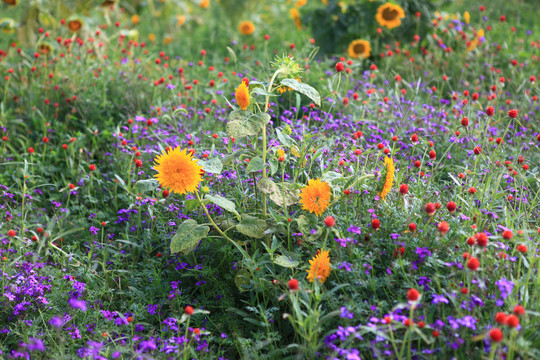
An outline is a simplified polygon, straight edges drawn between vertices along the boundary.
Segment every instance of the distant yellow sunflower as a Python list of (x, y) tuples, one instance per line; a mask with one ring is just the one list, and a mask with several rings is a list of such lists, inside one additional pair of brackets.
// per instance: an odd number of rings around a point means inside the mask
[(69, 20), (66, 25), (68, 29), (72, 32), (77, 32), (83, 28), (84, 22), (79, 18), (74, 18), (70, 20)]
[(331, 270), (331, 265), (329, 255), (329, 250), (324, 251), (319, 251), (315, 257), (309, 261), (311, 269), (307, 270), (308, 274), (307, 279), (312, 283), (316, 278), (322, 283), (324, 283), (330, 274)]
[(248, 87), (244, 81), (242, 81), (240, 85), (236, 88), (235, 95), (236, 100), (241, 110), (246, 110), (250, 103), (250, 99)]
[(289, 12), (290, 12), (291, 18), (292, 18), (294, 23), (298, 30), (301, 30), (302, 24), (300, 15), (299, 11), (295, 8), (291, 8)]
[(187, 152), (187, 149), (181, 150), (179, 146), (174, 149), (164, 152), (156, 157), (154, 165), (154, 169), (159, 173), (154, 176), (159, 182), (162, 187), (179, 194), (184, 194), (188, 192), (194, 192), (202, 179), (201, 168), (196, 161), (193, 161), (192, 154)]
[(395, 168), (394, 165), (393, 158), (390, 156), (385, 156), (385, 158), (384, 162), (386, 174), (384, 184), (382, 189), (378, 194), (383, 201), (390, 191), (393, 185)]
[(380, 6), (377, 11), (376, 18), (377, 22), (382, 26), (392, 29), (401, 25), (401, 19), (405, 17), (405, 14), (403, 10), (399, 5), (395, 5), (390, 3), (385, 4)]
[(367, 41), (358, 39), (353, 41), (349, 44), (348, 51), (349, 56), (353, 58), (368, 58), (370, 55), (371, 50), (370, 43)]
[(131, 21), (133, 25), (135, 25), (139, 24), (140, 20), (140, 16), (138, 14), (134, 14), (133, 16), (132, 14)]
[(238, 28), (238, 32), (239, 31), (241, 35), (251, 35), (254, 33), (255, 29), (255, 25), (250, 21), (243, 21), (239, 24)]
[(330, 187), (328, 183), (324, 182), (319, 179), (312, 179), (308, 181), (308, 185), (303, 188), (300, 194), (300, 201), (303, 209), (315, 214), (318, 216), (322, 215), (329, 205), (331, 194)]
[(2, 18), (4, 19), (0, 19), (0, 30), (5, 34), (11, 34), (15, 33), (16, 27), (16, 25), (15, 20), (14, 20), (10, 18)]

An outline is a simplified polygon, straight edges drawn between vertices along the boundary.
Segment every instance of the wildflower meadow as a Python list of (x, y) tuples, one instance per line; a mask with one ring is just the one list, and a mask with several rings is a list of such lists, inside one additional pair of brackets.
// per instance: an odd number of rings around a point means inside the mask
[(286, 0), (264, 1), (228, 0), (0, 0), (0, 359), (346, 359), (540, 359), (540, 26), (537, 0), (446, 1), (442, 0)]

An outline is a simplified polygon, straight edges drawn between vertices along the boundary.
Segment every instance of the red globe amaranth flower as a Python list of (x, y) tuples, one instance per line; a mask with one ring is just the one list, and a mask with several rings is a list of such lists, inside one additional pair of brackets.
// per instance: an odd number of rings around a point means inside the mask
[(502, 237), (507, 240), (512, 239), (513, 235), (513, 234), (510, 230), (506, 230), (502, 233)]
[(334, 217), (330, 216), (329, 216), (324, 219), (324, 223), (326, 227), (333, 227), (335, 225), (335, 221)]
[(469, 193), (474, 194), (477, 192), (476, 188), (472, 187), (471, 186), (468, 190)]
[(474, 148), (474, 152), (476, 155), (481, 154), (481, 148), (478, 146)]
[(380, 228), (380, 221), (377, 219), (373, 219), (371, 225), (374, 230), (376, 230)]
[(486, 113), (488, 116), (492, 116), (494, 115), (494, 111), (495, 111), (493, 107), (491, 106), (490, 106), (486, 108)]
[(432, 149), (429, 153), (429, 158), (432, 160), (436, 159), (436, 152), (433, 150)]
[(418, 300), (420, 296), (420, 293), (414, 288), (412, 288), (408, 290), (407, 293), (406, 298), (407, 296), (408, 301), (414, 302)]
[(436, 330), (433, 330), (432, 335), (433, 337), (438, 338), (440, 336), (440, 332)]
[(516, 109), (512, 109), (508, 111), (508, 116), (511, 118), (517, 118), (518, 112)]
[(132, 319), (134, 318), (130, 316), (128, 317), (127, 318), (128, 323), (132, 323), (134, 319)]
[(446, 235), (448, 233), (449, 229), (449, 224), (447, 222), (443, 221), (438, 224), (438, 230), (441, 235)]
[(94, 164), (92, 164), (89, 166), (89, 170), (91, 171), (95, 171), (96, 168)]
[(169, 191), (165, 189), (164, 189), (162, 193), (162, 197), (165, 198), (167, 198), (169, 195)]
[(419, 328), (424, 328), (425, 326), (425, 322), (421, 321), (420, 320), (417, 324)]
[(489, 333), (489, 335), (492, 341), (497, 342), (498, 342), (502, 341), (503, 337), (503, 335), (502, 331), (498, 328), (493, 328)]
[(472, 257), (468, 260), (467, 264), (467, 268), (472, 271), (476, 271), (479, 268), (480, 264), (480, 263), (477, 257)]
[(515, 315), (512, 314), (507, 317), (507, 322), (506, 322), (509, 327), (513, 328), (517, 327), (520, 323), (520, 322), (519, 318)]
[(345, 68), (343, 63), (341, 62), (337, 62), (335, 66), (335, 70), (338, 72), (340, 72), (344, 71)]
[(467, 288), (463, 287), (464, 288), (460, 288), (462, 289), (460, 290), (462, 294), (466, 294), (465, 295), (469, 293), (467, 292), (469, 292)]
[(464, 117), (461, 121), (462, 126), (467, 127), (469, 124), (469, 119), (466, 117)]
[(30, 147), (29, 146), (28, 152), (29, 154), (33, 154), (35, 152), (34, 148)]
[(503, 312), (498, 312), (495, 316), (495, 320), (498, 324), (502, 325), (506, 324), (507, 320), (507, 315)]
[(416, 224), (412, 223), (411, 222), (408, 226), (410, 232), (415, 232), (417, 228)]
[(298, 280), (294, 279), (290, 279), (288, 283), (289, 289), (292, 290), (298, 290), (299, 286)]
[(488, 243), (488, 237), (485, 233), (481, 232), (483, 233), (477, 233), (475, 236), (477, 245), (481, 247), (486, 247)]
[(420, 168), (421, 166), (421, 162), (418, 160), (417, 159), (414, 163), (414, 165), (416, 168)]
[(528, 249), (527, 248), (524, 244), (519, 244), (521, 245), (518, 245), (516, 249), (523, 254), (527, 252)]
[(471, 246), (475, 245), (476, 241), (477, 240), (473, 237), (469, 237), (467, 240), (467, 244)]
[(414, 321), (410, 319), (406, 319), (404, 322), (404, 325), (407, 327), (412, 327), (410, 326), (414, 325)]
[(14, 237), (16, 236), (16, 232), (13, 230), (9, 230), (8, 232), (8, 236), (10, 237)]
[(431, 203), (428, 203), (425, 209), (428, 216), (433, 216), (435, 212), (435, 204)]
[(451, 201), (447, 203), (447, 208), (450, 213), (451, 213), (455, 212), (456, 208), (456, 203), (452, 201)]
[(401, 184), (399, 188), (399, 192), (403, 195), (406, 195), (408, 192), (408, 185), (405, 184)]
[(513, 310), (513, 313), (517, 315), (524, 315), (525, 313), (525, 308), (521, 305), (516, 305)]
[(186, 314), (191, 316), (194, 312), (194, 308), (191, 306), (186, 306), (185, 308), (185, 312)]
[(413, 134), (411, 137), (411, 140), (413, 143), (418, 142), (418, 136), (417, 134)]

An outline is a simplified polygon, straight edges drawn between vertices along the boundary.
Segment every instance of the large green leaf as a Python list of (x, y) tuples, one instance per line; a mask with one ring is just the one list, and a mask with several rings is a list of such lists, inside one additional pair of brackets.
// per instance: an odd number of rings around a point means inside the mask
[(207, 225), (199, 225), (196, 221), (192, 219), (188, 219), (181, 224), (178, 229), (171, 241), (170, 247), (171, 253), (184, 252), (182, 253), (186, 254), (194, 250), (198, 244), (200, 240), (204, 238), (208, 233), (210, 229)]
[(264, 233), (267, 228), (267, 225), (265, 221), (261, 219), (252, 216), (246, 215), (240, 223), (236, 225), (236, 229), (241, 233), (247, 236), (255, 238), (262, 238), (266, 235)]
[(236, 209), (235, 203), (219, 195), (212, 195), (208, 194), (205, 196), (205, 200), (207, 200), (217, 205), (223, 209), (227, 211), (231, 212), (239, 216), (239, 215)]
[(281, 255), (272, 261), (274, 262), (274, 263), (283, 267), (289, 268), (293, 268), (298, 266), (299, 264), (299, 262), (287, 256)]
[(232, 112), (229, 116), (229, 122), (227, 123), (226, 130), (228, 135), (235, 138), (239, 138), (258, 134), (270, 120), (270, 116), (266, 113), (260, 113), (254, 114), (249, 111), (238, 110)]
[(145, 180), (140, 180), (135, 183), (135, 188), (136, 192), (145, 193), (151, 191), (152, 191), (159, 187), (159, 183), (157, 180), (153, 179), (149, 179)]
[(203, 171), (215, 174), (220, 174), (223, 169), (223, 164), (220, 159), (216, 157), (217, 158), (212, 158), (211, 160), (204, 162), (199, 162), (199, 164), (203, 166)]
[(263, 162), (262, 158), (258, 157), (256, 157), (251, 159), (246, 168), (246, 172), (248, 173), (255, 172), (262, 170), (265, 166), (264, 162)]
[(302, 83), (295, 79), (283, 79), (281, 82), (282, 85), (289, 87), (305, 95), (315, 102), (316, 105), (320, 107), (321, 105), (321, 98), (319, 92), (308, 84)]

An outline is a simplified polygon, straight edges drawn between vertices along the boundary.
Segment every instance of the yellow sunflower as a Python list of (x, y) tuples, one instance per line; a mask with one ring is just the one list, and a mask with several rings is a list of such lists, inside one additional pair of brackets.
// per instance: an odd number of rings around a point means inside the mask
[(16, 25), (15, 20), (14, 20), (10, 18), (2, 18), (4, 19), (0, 19), (0, 30), (5, 34), (12, 34), (14, 33), (16, 29)]
[(239, 24), (238, 28), (238, 32), (239, 31), (241, 35), (251, 35), (254, 33), (255, 29), (255, 25), (250, 21), (243, 21)]
[(4, 3), (11, 6), (14, 6), (18, 5), (19, 1), (20, 0), (3, 0)]
[(295, 8), (293, 8), (289, 10), (291, 17), (292, 18), (294, 23), (298, 30), (301, 30), (302, 24), (300, 15), (299, 11)]
[(133, 16), (132, 14), (131, 21), (133, 25), (135, 25), (139, 24), (140, 20), (140, 16), (138, 14), (134, 14)]
[(353, 58), (368, 58), (370, 55), (371, 50), (370, 43), (367, 41), (358, 39), (353, 41), (349, 44), (348, 51), (349, 56)]
[(68, 29), (72, 32), (78, 32), (83, 27), (84, 23), (81, 18), (73, 18), (69, 20), (68, 21), (66, 25)]
[(384, 184), (382, 189), (378, 195), (379, 195), (383, 201), (390, 191), (392, 187), (394, 179), (394, 175), (395, 169), (393, 159), (391, 156), (386, 156), (384, 162), (386, 174)]
[(318, 254), (314, 258), (309, 261), (310, 265), (309, 271), (307, 270), (308, 274), (307, 279), (312, 283), (316, 278), (322, 283), (324, 283), (330, 274), (331, 270), (331, 265), (329, 255), (329, 250), (324, 251), (318, 251)]
[(202, 168), (192, 157), (192, 153), (187, 152), (187, 149), (181, 150), (180, 146), (156, 156), (154, 169), (159, 173), (154, 176), (159, 182), (162, 187), (179, 194), (184, 194), (188, 192), (194, 192), (197, 188), (202, 178), (201, 172)]
[(329, 205), (331, 194), (330, 187), (328, 183), (324, 182), (319, 179), (312, 179), (308, 181), (308, 185), (303, 188), (300, 194), (300, 201), (303, 209), (315, 214), (318, 216), (322, 215)]
[(377, 22), (382, 26), (392, 29), (401, 25), (401, 19), (405, 17), (405, 14), (403, 10), (399, 5), (395, 5), (390, 3), (385, 4), (380, 6), (377, 11), (376, 18)]
[(209, 8), (210, 6), (210, 0), (202, 0), (199, 5), (202, 8)]
[(243, 80), (240, 85), (236, 88), (235, 95), (236, 100), (239, 106), (242, 110), (246, 110), (250, 103), (250, 99), (248, 87)]

